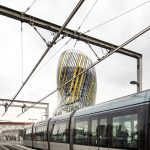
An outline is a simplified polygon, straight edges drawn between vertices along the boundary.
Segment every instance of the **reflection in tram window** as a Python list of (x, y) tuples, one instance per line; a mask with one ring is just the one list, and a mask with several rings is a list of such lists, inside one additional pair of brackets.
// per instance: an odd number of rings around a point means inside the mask
[(112, 145), (113, 147), (122, 148), (128, 148), (137, 149), (138, 145), (138, 132), (137, 128), (138, 122), (138, 118), (137, 114), (133, 114), (131, 115), (127, 115), (123, 116), (113, 117), (113, 122), (112, 139)]
[(99, 131), (100, 135), (99, 133), (100, 137), (100, 144), (98, 144), (102, 147), (106, 146), (107, 148), (108, 144), (108, 128), (107, 119), (100, 119), (100, 126)]
[(25, 130), (26, 134), (25, 139), (27, 140), (31, 140), (31, 136), (32, 130), (31, 128), (27, 129), (26, 128), (26, 132)]
[(76, 128), (75, 129), (75, 133), (74, 140), (75, 144), (88, 145), (88, 121), (77, 121), (75, 126)]
[(98, 139), (97, 141), (98, 137), (98, 133), (97, 128), (98, 130), (97, 126), (98, 128), (98, 120), (97, 119), (93, 119), (91, 122), (91, 145), (93, 146), (97, 146), (98, 144)]
[(33, 136), (36, 141), (46, 141), (47, 139), (47, 137), (46, 126), (38, 126), (40, 127), (36, 127), (35, 130), (34, 136)]
[(55, 123), (54, 126), (52, 133), (51, 141), (53, 142), (66, 143), (68, 142), (68, 134), (67, 123), (65, 122), (63, 123)]
[(53, 128), (52, 136), (51, 141), (53, 142), (57, 142), (57, 124), (55, 124)]

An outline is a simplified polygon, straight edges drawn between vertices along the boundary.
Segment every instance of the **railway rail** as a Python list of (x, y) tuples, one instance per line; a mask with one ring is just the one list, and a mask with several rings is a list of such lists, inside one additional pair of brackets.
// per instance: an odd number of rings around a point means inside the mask
[[(19, 143), (19, 144), (18, 143), (9, 143), (7, 142), (7, 143), (0, 143), (0, 150), (33, 150), (34, 149), (28, 148)], [(34, 150), (35, 150), (35, 149)]]

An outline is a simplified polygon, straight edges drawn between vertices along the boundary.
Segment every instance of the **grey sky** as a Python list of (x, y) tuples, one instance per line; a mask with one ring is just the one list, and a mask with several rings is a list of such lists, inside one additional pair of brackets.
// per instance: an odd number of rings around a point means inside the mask
[[(1, 69), (0, 78), (0, 98), (12, 98), (22, 84), (21, 57), (21, 43), (20, 22), (0, 15), (0, 71)], [(133, 59), (119, 54), (115, 54), (96, 66), (97, 78), (98, 85), (96, 103), (98, 103), (115, 98), (136, 92), (136, 87), (129, 84), (130, 80), (136, 80), (136, 61)], [(103, 26), (88, 33), (88, 35), (119, 45), (127, 40), (141, 30), (150, 25), (150, 3), (147, 4)], [(56, 88), (56, 75), (58, 59), (62, 52), (68, 49), (72, 49), (75, 42), (74, 39), (53, 57), (53, 55), (69, 38), (65, 38), (53, 47), (45, 58), (40, 66), (49, 60), (51, 60), (39, 70), (39, 67), (29, 81), (17, 98), (18, 99), (37, 101), (52, 91)], [(80, 32), (84, 32), (108, 20), (109, 19), (143, 3), (143, 0), (98, 0), (98, 1), (94, 8), (81, 28)], [(62, 25), (77, 3), (79, 1), (61, 0), (37, 0), (30, 10), (26, 13), (57, 24)], [(46, 48), (45, 44), (32, 27), (27, 24), (23, 23), (23, 34), (24, 64), (23, 77), (25, 79)], [(125, 47), (127, 48), (143, 54), (143, 90), (150, 88), (150, 80), (149, 78), (150, 74), (149, 70), (150, 66), (150, 59), (149, 61), (150, 53), (150, 32), (148, 32), (127, 46)], [(86, 0), (67, 27), (76, 30), (83, 20), (94, 3), (96, 1)], [(25, 11), (28, 6), (34, 1), (30, 0), (1, 0), (0, 5), (6, 6), (19, 11)], [(30, 117), (28, 115), (32, 113), (34, 119), (38, 115), (40, 120), (42, 112), (36, 112), (31, 110), (21, 117), (16, 119), (16, 115), (20, 113), (21, 109), (12, 109), (11, 107), (7, 114), (2, 118), (5, 119), (16, 120), (21, 119), (26, 120)], [(75, 49), (85, 52), (95, 63), (96, 58), (92, 52), (86, 44), (78, 41)], [(50, 116), (57, 104), (57, 93), (43, 102), (50, 102)], [(37, 28), (41, 33), (49, 42), (53, 38), (50, 32), (42, 29)], [(101, 48), (93, 46), (96, 52), (100, 56), (102, 56)], [(0, 114), (4, 111), (2, 107)]]

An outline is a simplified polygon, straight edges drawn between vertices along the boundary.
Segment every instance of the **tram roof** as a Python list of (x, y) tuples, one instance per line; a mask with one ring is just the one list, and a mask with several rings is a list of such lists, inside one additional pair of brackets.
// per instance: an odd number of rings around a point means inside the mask
[(130, 107), (131, 105), (131, 107), (135, 105), (139, 105), (146, 102), (150, 102), (150, 89), (139, 93), (137, 93), (123, 97), (115, 99), (102, 103), (96, 105), (81, 109), (76, 111), (75, 116), (75, 117), (87, 115), (92, 113), (92, 114), (100, 112), (104, 112), (125, 107)]
[(34, 127), (47, 125), (48, 120), (47, 122), (47, 120), (45, 121), (38, 122), (34, 124)]
[(72, 112), (70, 112), (65, 114), (64, 114), (53, 117), (52, 117), (50, 122), (58, 121), (64, 119), (62, 120), (69, 119)]

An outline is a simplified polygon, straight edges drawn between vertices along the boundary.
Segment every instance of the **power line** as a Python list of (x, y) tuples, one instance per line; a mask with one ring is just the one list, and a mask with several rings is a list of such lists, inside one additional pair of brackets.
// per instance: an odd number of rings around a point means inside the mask
[(68, 38), (70, 39), (66, 41), (68, 42), (64, 42), (66, 43), (64, 44), (51, 56), (39, 69), (35, 72), (33, 76), (37, 73), (48, 63), (62, 50), (72, 39), (73, 38)]
[(96, 29), (110, 22), (115, 20), (128, 13), (133, 11), (134, 10), (135, 10), (150, 2), (150, 0), (148, 1), (147, 1), (131, 9), (127, 11), (112, 18), (94, 27), (84, 32), (84, 34), (87, 33), (91, 32), (91, 31)]
[[(70, 38), (64, 45), (60, 47), (56, 53), (54, 53), (54, 55), (48, 59), (48, 61), (42, 65), (38, 71), (36, 73), (40, 71), (53, 57), (57, 55), (56, 54), (70, 42), (72, 38)], [(96, 0), (87, 14), (80, 25), (77, 29), (76, 32), (79, 31), (79, 30), (84, 23), (91, 12), (96, 4), (98, 0)], [(73, 49), (76, 47), (77, 41), (76, 39), (74, 46), (73, 45)], [(60, 38), (57, 42), (61, 41), (60, 40), (64, 38), (64, 36), (61, 37), (63, 38)], [(51, 35), (55, 35), (52, 31), (51, 33), (50, 31)]]
[(92, 47), (89, 43), (87, 43), (90, 48), (97, 58), (98, 61), (100, 58), (96, 53)]
[(69, 16), (64, 23), (57, 34), (53, 39), (51, 43), (49, 44), (47, 48), (43, 54), (40, 58), (39, 60), (34, 67), (24, 82), (15, 95), (12, 100), (9, 104), (6, 110), (3, 114), (2, 116), (4, 116), (8, 109), (11, 105), (15, 99), (21, 91), (32, 75), (43, 59), (51, 48), (52, 48), (56, 41), (59, 37), (60, 35), (71, 20), (78, 10), (85, 0), (80, 0)]
[(84, 23), (91, 12), (96, 4), (98, 0), (96, 0), (89, 11), (88, 12), (87, 14), (78, 28), (76, 32), (80, 30), (81, 27)]
[(37, 33), (42, 39), (46, 44), (47, 46), (48, 44), (48, 42), (46, 40), (37, 29), (32, 23), (31, 25)]
[(77, 44), (78, 40), (75, 40), (75, 42), (73, 46), (73, 50), (74, 50)]
[(149, 30), (150, 30), (150, 26), (149, 26), (143, 30), (142, 31), (138, 33), (134, 36), (119, 46), (113, 50), (108, 53), (100, 59), (98, 60), (86, 69), (80, 73), (76, 76), (71, 79), (61, 86), (57, 88), (53, 91), (44, 97), (36, 103), (26, 109), (27, 110), (17, 116), (18, 117), (20, 116), (28, 110), (37, 104), (38, 104), (44, 100), (45, 99), (52, 95), (56, 92), (64, 87), (68, 84), (73, 80), (74, 80), (78, 77), (85, 73), (86, 72), (90, 69), (92, 68), (107, 58), (116, 52), (120, 49), (122, 48), (137, 38)]
[(27, 11), (29, 11), (33, 5), (34, 5), (37, 0), (34, 0), (29, 7), (25, 10), (23, 14), (27, 13)]

